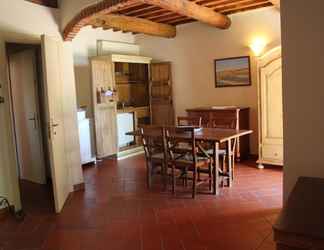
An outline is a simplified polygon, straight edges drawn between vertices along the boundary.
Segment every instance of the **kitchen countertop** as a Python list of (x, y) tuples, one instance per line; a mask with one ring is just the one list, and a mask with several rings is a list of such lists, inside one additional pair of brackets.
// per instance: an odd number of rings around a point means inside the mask
[(122, 109), (117, 109), (117, 112), (120, 113), (129, 113), (139, 111), (145, 110), (149, 110), (149, 106), (136, 107), (130, 106), (128, 107), (126, 107)]

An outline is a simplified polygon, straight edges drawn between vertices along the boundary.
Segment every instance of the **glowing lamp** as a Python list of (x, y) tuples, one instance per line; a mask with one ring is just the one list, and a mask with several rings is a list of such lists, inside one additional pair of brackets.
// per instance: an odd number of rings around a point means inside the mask
[(250, 47), (250, 48), (253, 52), (255, 56), (260, 56), (263, 52), (267, 44), (265, 40), (266, 39), (261, 38), (257, 38), (255, 39), (254, 39), (252, 43), (251, 43), (249, 47)]

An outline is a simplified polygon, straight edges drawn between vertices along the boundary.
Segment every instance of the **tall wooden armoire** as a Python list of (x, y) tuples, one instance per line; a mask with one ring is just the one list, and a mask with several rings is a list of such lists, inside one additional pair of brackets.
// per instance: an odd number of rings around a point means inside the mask
[(259, 74), (258, 85), (259, 113), (259, 168), (264, 168), (263, 164), (278, 165), (283, 165), (283, 109), (282, 86), (282, 70), (281, 47), (277, 47), (258, 59), (258, 70)]
[(92, 82), (92, 97), (95, 131), (95, 135), (97, 158), (103, 158), (116, 155), (127, 155), (127, 151), (134, 151), (136, 147), (140, 146), (139, 140), (127, 135), (127, 132), (131, 132), (137, 129), (143, 124), (170, 125), (174, 125), (174, 116), (172, 96), (171, 63), (151, 63), (151, 58), (133, 55), (126, 55), (110, 54), (112, 55), (99, 56), (91, 58)]

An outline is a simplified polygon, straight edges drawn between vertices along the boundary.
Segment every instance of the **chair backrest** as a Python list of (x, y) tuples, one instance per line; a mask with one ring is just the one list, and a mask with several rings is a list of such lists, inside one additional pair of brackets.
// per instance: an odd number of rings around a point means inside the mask
[(195, 137), (195, 133), (194, 128), (184, 127), (185, 128), (177, 127), (166, 127), (165, 130), (166, 146), (167, 152), (167, 156), (169, 160), (175, 160), (175, 157), (177, 149), (177, 145), (184, 143), (188, 146), (186, 150), (192, 155), (192, 159), (195, 163), (197, 159), (197, 151)]
[(200, 117), (187, 117), (181, 116), (177, 118), (178, 126), (196, 126), (201, 127), (202, 123), (202, 118)]
[(150, 160), (154, 154), (163, 153), (165, 156), (166, 152), (165, 135), (165, 130), (163, 127), (157, 126), (144, 126), (140, 128), (140, 130), (142, 142), (147, 160)]
[(236, 120), (231, 118), (227, 118), (223, 117), (225, 118), (214, 118), (209, 120), (209, 122), (208, 127), (213, 128), (218, 128), (231, 129), (235, 129), (236, 127)]

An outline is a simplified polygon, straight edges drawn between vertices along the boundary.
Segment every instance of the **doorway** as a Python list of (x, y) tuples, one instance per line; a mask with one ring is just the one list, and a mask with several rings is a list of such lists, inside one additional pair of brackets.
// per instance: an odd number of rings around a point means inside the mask
[(15, 137), (16, 154), (17, 160), (21, 198), (23, 210), (31, 213), (43, 209), (54, 211), (53, 194), (51, 179), (51, 173), (49, 159), (48, 146), (46, 138), (47, 133), (46, 126), (44, 88), (42, 73), (42, 68), (41, 49), (40, 45), (34, 45), (7, 43), (6, 45), (10, 85), (13, 130)]

